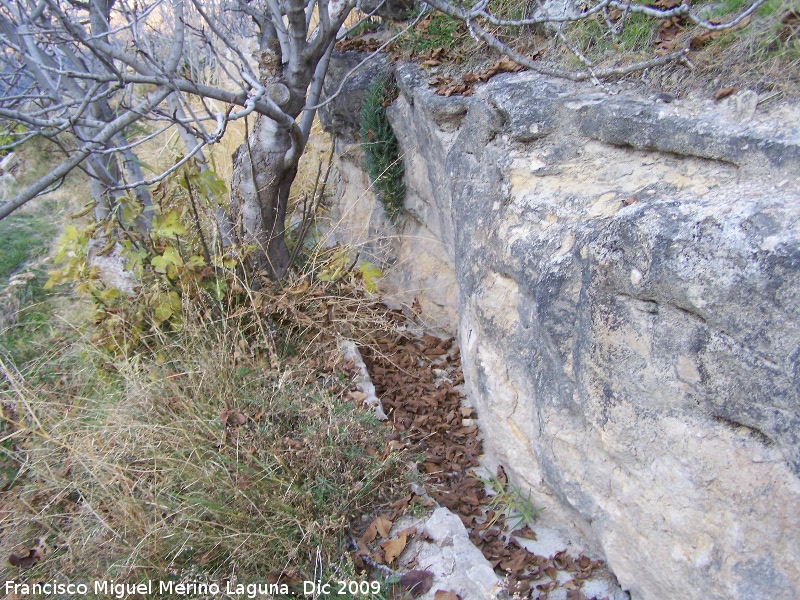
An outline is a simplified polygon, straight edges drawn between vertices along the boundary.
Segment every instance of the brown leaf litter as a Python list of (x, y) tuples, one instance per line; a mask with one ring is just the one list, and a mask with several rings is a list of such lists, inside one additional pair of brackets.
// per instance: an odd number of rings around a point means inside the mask
[[(430, 86), (436, 86), (436, 94), (448, 97), (454, 95), (471, 96), (474, 92), (474, 87), (476, 83), (487, 81), (496, 75), (501, 73), (514, 72), (519, 72), (526, 69), (507, 57), (503, 57), (492, 65), (482, 71), (469, 73), (457, 80), (450, 76), (439, 76), (435, 77), (428, 82)], [(421, 66), (425, 66), (424, 62)]]
[[(416, 337), (407, 332), (377, 338), (370, 346), (359, 348), (389, 420), (385, 423), (393, 429), (389, 444), (392, 449), (406, 449), (416, 460), (416, 468), (423, 477), (425, 492), (435, 501), (458, 515), (469, 531), (470, 539), (481, 550), (496, 572), (508, 582), (508, 592), (520, 598), (545, 600), (550, 592), (560, 587), (574, 600), (585, 599), (579, 588), (602, 563), (583, 555), (573, 557), (562, 551), (548, 558), (528, 551), (521, 540), (536, 540), (536, 534), (529, 524), (512, 529), (503, 516), (490, 507), (492, 497), (488, 495), (484, 483), (472, 474), (483, 451), (474, 408), (462, 405), (463, 395), (459, 387), (464, 381), (460, 363), (460, 352), (452, 337), (444, 339), (428, 334)], [(391, 525), (411, 504), (422, 500), (413, 493), (389, 505), (393, 512), (376, 517), (356, 540), (355, 561), (359, 568), (368, 569), (375, 564), (392, 565), (412, 538), (422, 536), (420, 532), (405, 530), (390, 538)], [(400, 597), (401, 592), (410, 592), (412, 596), (432, 588), (425, 571), (411, 571), (393, 592), (393, 597)], [(457, 600), (459, 591), (437, 590), (436, 600)], [(509, 485), (502, 467), (498, 470), (498, 484), (504, 486)], [(413, 578), (414, 586), (407, 585)]]

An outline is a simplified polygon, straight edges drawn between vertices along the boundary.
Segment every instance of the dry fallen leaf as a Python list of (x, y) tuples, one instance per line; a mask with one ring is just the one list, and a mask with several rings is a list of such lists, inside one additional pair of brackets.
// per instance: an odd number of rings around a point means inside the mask
[(791, 10), (784, 14), (781, 20), (781, 23), (786, 24), (800, 24), (800, 10)]
[(713, 31), (706, 31), (691, 38), (689, 47), (693, 51), (697, 51), (701, 49), (707, 45), (715, 36)]
[(683, 29), (683, 27), (677, 18), (673, 18), (668, 20), (663, 21), (657, 32), (658, 37), (655, 45), (656, 49), (657, 56), (663, 56), (675, 50), (677, 43), (677, 38)]
[(304, 277), (298, 284), (292, 287), (285, 290), (290, 294), (296, 295), (301, 294), (308, 290), (310, 286), (309, 280)]
[(412, 526), (405, 529), (397, 533), (398, 537), (402, 536), (406, 536), (408, 538), (412, 538), (416, 535), (417, 531), (416, 527)]
[(399, 581), (399, 585), (401, 589), (410, 593), (414, 596), (418, 596), (426, 593), (431, 589), (433, 581), (433, 573), (429, 571), (419, 570), (413, 570), (402, 575)]
[(461, 600), (460, 596), (456, 592), (452, 590), (447, 591), (443, 590), (437, 590), (434, 595), (434, 600)]
[(392, 521), (384, 516), (379, 516), (371, 522), (361, 539), (366, 543), (370, 543), (379, 535), (383, 538), (388, 538), (390, 530), (392, 526)]
[(226, 402), (226, 407), (220, 411), (220, 422), (225, 427), (233, 427), (244, 424), (247, 420), (246, 416), (238, 410), (231, 407), (230, 403)]
[(784, 25), (777, 30), (777, 38), (784, 42), (788, 42), (792, 39), (797, 39), (800, 35), (800, 10), (790, 10), (782, 17), (781, 22)]
[(737, 87), (728, 87), (717, 90), (715, 93), (714, 96), (715, 101), (718, 101), (727, 97), (737, 91)]
[(721, 37), (728, 31), (730, 31), (744, 27), (751, 21), (752, 15), (745, 18), (741, 21), (731, 30), (708, 30), (698, 35), (691, 38), (689, 46), (691, 51), (698, 51), (712, 41)]
[(407, 543), (407, 535), (403, 535), (396, 538), (382, 542), (379, 546), (384, 550), (385, 564), (392, 564), (405, 548)]
[(539, 584), (536, 587), (536, 589), (545, 592), (550, 592), (558, 586), (557, 581), (554, 580), (547, 583)]
[(508, 483), (508, 477), (502, 465), (498, 465), (497, 469), (496, 474), (497, 479), (504, 488)]
[(568, 590), (574, 590), (579, 588), (580, 584), (573, 579), (574, 580), (569, 580), (563, 583), (561, 587)]
[(359, 404), (367, 398), (367, 394), (359, 390), (352, 390), (347, 393), (351, 400), (357, 404)]
[(375, 525), (378, 533), (382, 538), (388, 538), (392, 525), (392, 521), (385, 516), (380, 516), (373, 521)]
[(413, 498), (414, 494), (411, 494), (395, 502), (390, 505), (391, 508), (399, 510), (403, 509), (408, 506)]
[(23, 550), (18, 554), (13, 552), (9, 557), (9, 563), (13, 566), (23, 568), (29, 568), (36, 564), (43, 559), (46, 553), (46, 548), (43, 537), (37, 540), (37, 545), (31, 548)]

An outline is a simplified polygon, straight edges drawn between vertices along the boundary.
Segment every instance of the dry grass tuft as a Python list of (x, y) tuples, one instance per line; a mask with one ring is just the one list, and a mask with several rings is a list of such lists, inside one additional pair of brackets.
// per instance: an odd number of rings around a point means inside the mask
[[(113, 578), (118, 581), (168, 579), (261, 581), (311, 579), (318, 551), (327, 570), (342, 562), (342, 536), (351, 518), (391, 498), (400, 479), (397, 453), (381, 452), (385, 434), (373, 417), (348, 399), (348, 367), (337, 364), (331, 341), (336, 330), (366, 337), (380, 315), (370, 299), (335, 299), (344, 284), (336, 282), (298, 292), (303, 286), (275, 292), (249, 292), (259, 308), (237, 305), (212, 318), (209, 312), (187, 306), (182, 330), (150, 340), (149, 351), (112, 360), (77, 335), (21, 373), (3, 359), (1, 391), (3, 435), (0, 439), (4, 471), (0, 525), (5, 578), (26, 580)], [(10, 553), (30, 547), (43, 537), (51, 553), (25, 572), (8, 565)], [(299, 314), (318, 309), (335, 316), (329, 330)], [(258, 349), (275, 347), (277, 355)], [(257, 339), (260, 331), (272, 340)]]

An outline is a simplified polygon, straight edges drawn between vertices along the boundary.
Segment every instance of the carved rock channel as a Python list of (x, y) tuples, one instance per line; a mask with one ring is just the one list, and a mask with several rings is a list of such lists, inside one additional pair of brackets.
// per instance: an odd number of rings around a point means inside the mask
[[(361, 247), (363, 257), (384, 266), (386, 295), (409, 305), (416, 298), (430, 323), (459, 334), (467, 394), (481, 416), (487, 450), (505, 465), (515, 482), (530, 488), (544, 522), (601, 555), (633, 599), (797, 598), (800, 593), (800, 302), (800, 131), (784, 123), (800, 123), (798, 106), (759, 109), (747, 123), (730, 103), (676, 101), (668, 105), (626, 91), (615, 95), (527, 73), (497, 76), (469, 98), (441, 98), (428, 89), (425, 74), (409, 64), (396, 70), (400, 96), (388, 110), (406, 164), (406, 218), (398, 229), (387, 223), (362, 170), (354, 125), (369, 72), (344, 86), (343, 96), (321, 114), (325, 125), (336, 132), (340, 188), (333, 211), (338, 239)], [(342, 55), (333, 69), (345, 74), (357, 57)]]

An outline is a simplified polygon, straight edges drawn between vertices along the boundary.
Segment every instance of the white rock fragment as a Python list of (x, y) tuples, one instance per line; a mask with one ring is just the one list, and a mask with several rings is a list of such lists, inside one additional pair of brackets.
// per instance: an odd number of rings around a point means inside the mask
[(503, 582), (495, 573), (490, 564), (479, 549), (473, 545), (469, 538), (468, 533), (460, 518), (443, 506), (434, 511), (428, 520), (418, 527), (423, 530), (432, 541), (428, 542), (416, 540), (409, 545), (401, 560), (405, 564), (414, 563), (434, 574), (433, 585), (428, 593), (420, 597), (423, 600), (433, 600), (436, 590), (455, 590), (463, 600), (486, 600), (496, 598), (503, 588)]
[(356, 388), (366, 396), (362, 401), (372, 409), (377, 419), (382, 420), (387, 420), (388, 418), (383, 409), (382, 404), (375, 392), (375, 388), (372, 382), (362, 357), (354, 342), (340, 338), (337, 341), (338, 350), (344, 360), (352, 362), (358, 370), (358, 374), (354, 381)]
[(98, 276), (105, 285), (119, 290), (128, 297), (135, 295), (139, 282), (133, 271), (126, 269), (127, 260), (123, 255), (123, 246), (117, 242), (109, 253), (100, 254), (106, 242), (100, 239), (93, 239), (89, 241), (87, 259), (87, 266), (97, 268)]
[(755, 114), (758, 104), (758, 94), (751, 90), (744, 90), (735, 96), (735, 111), (737, 118), (741, 123), (745, 123), (751, 120)]

